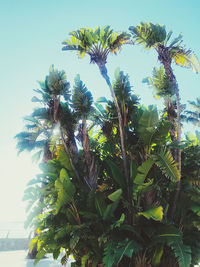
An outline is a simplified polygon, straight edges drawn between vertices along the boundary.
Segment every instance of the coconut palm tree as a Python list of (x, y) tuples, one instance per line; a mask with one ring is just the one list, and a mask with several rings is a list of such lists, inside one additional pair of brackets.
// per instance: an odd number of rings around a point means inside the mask
[[(165, 69), (165, 73), (169, 79), (173, 86), (176, 97), (177, 119), (177, 142), (181, 143), (181, 117), (180, 119), (181, 108), (179, 92), (177, 81), (172, 69), (172, 62), (174, 62), (178, 65), (182, 67), (191, 68), (193, 71), (198, 72), (200, 71), (199, 63), (196, 57), (192, 51), (185, 48), (182, 44), (182, 34), (181, 34), (170, 42), (168, 45), (168, 43), (172, 35), (172, 30), (168, 34), (166, 31), (165, 26), (158, 24), (153, 24), (149, 22), (143, 23), (135, 27), (134, 26), (128, 27), (133, 37), (135, 43), (143, 45), (147, 49), (154, 48), (158, 54), (158, 59), (161, 63)], [(177, 160), (178, 168), (181, 175), (181, 149), (177, 149)], [(177, 187), (177, 191), (174, 203), (176, 202), (179, 194), (180, 188), (180, 182), (178, 182)], [(175, 209), (175, 203), (172, 210), (172, 214), (174, 215)]]
[(125, 32), (115, 32), (108, 26), (102, 27), (104, 28), (96, 27), (94, 30), (89, 28), (83, 28), (70, 32), (71, 38), (63, 41), (63, 46), (62, 50), (67, 51), (77, 51), (78, 56), (81, 58), (85, 56), (86, 54), (90, 56), (90, 62), (96, 64), (99, 68), (101, 74), (109, 87), (118, 115), (120, 134), (122, 155), (127, 186), (129, 189), (129, 178), (127, 160), (125, 148), (124, 133), (123, 121), (122, 116), (119, 105), (108, 75), (106, 66), (107, 58), (110, 53), (116, 54), (121, 48), (123, 44), (132, 43), (130, 40), (130, 35)]

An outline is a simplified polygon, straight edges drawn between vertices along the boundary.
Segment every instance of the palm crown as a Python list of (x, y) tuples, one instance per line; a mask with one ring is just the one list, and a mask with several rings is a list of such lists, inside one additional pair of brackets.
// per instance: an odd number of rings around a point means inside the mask
[(133, 26), (129, 27), (134, 39), (135, 43), (143, 45), (146, 49), (155, 48), (159, 55), (159, 59), (164, 65), (164, 62), (168, 61), (171, 63), (172, 60), (174, 60), (176, 64), (182, 67), (191, 68), (193, 71), (198, 72), (200, 71), (199, 63), (196, 57), (192, 51), (185, 48), (182, 44), (182, 34), (175, 38), (167, 45), (172, 35), (172, 31), (166, 32), (165, 26), (158, 24), (153, 24), (149, 22), (143, 23), (135, 27)]
[(101, 28), (97, 26), (94, 30), (89, 28), (82, 28), (77, 30), (70, 33), (71, 37), (69, 40), (67, 39), (63, 41), (63, 46), (62, 50), (75, 50), (80, 58), (84, 57), (87, 53), (90, 57), (91, 63), (95, 63), (99, 66), (100, 70), (105, 66), (107, 59), (108, 54), (111, 53), (116, 54), (120, 49), (123, 44), (128, 43), (129, 39), (130, 39), (130, 35), (125, 32), (113, 32), (109, 25)]

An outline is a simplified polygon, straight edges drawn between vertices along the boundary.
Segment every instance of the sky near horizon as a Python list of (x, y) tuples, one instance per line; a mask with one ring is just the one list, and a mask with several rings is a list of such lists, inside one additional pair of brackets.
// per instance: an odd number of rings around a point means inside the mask
[[(199, 22), (200, 1), (196, 0), (165, 0), (126, 0), (122, 1), (106, 0), (97, 1), (87, 0), (83, 1), (51, 0), (0, 0), (0, 74), (1, 98), (0, 111), (1, 117), (0, 130), (2, 142), (0, 148), (0, 168), (1, 172), (0, 181), (0, 221), (13, 221), (26, 219), (25, 208), (26, 204), (22, 202), (23, 192), (27, 183), (38, 171), (37, 165), (33, 164), (29, 153), (23, 153), (18, 158), (13, 137), (23, 129), (23, 117), (30, 114), (34, 106), (30, 100), (34, 94), (32, 90), (38, 88), (37, 81), (43, 80), (48, 73), (50, 65), (54, 64), (56, 68), (65, 70), (72, 87), (74, 76), (79, 73), (86, 86), (92, 93), (95, 99), (101, 96), (111, 97), (102, 79), (96, 66), (89, 63), (88, 56), (81, 60), (73, 53), (61, 51), (61, 42), (68, 37), (68, 33), (81, 27), (91, 27), (109, 25), (116, 31), (127, 30), (129, 26), (135, 26), (142, 21), (149, 21), (166, 25), (167, 30), (173, 30), (175, 37), (182, 31), (184, 43), (195, 52), (200, 59), (200, 45)], [(118, 56), (109, 56), (107, 67), (112, 79), (116, 67), (120, 67), (124, 72), (129, 74), (133, 89), (141, 98), (141, 102), (146, 105), (157, 102), (153, 99), (152, 92), (146, 85), (141, 82), (143, 78), (151, 75), (153, 67), (159, 65), (155, 51), (145, 51), (140, 47), (125, 46)], [(180, 88), (181, 100), (183, 104), (200, 96), (199, 92), (200, 76), (189, 70), (173, 66)]]

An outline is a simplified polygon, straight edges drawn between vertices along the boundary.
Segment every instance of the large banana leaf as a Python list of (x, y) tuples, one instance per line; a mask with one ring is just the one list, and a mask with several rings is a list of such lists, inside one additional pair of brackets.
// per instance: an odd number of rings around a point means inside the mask
[(193, 71), (197, 73), (200, 72), (200, 66), (198, 61), (196, 57), (190, 50), (188, 51), (181, 50), (181, 52), (176, 54), (175, 59), (175, 63), (180, 66), (183, 67), (187, 68), (191, 68)]
[(143, 212), (139, 212), (138, 215), (142, 215), (148, 219), (152, 219), (156, 221), (161, 221), (163, 217), (163, 207), (161, 206), (157, 207), (155, 207), (150, 209)]
[(158, 115), (158, 113), (156, 107), (152, 106), (148, 106), (150, 107), (146, 110), (144, 110), (142, 115), (139, 121), (138, 130), (140, 134), (140, 139), (145, 146), (146, 144), (149, 148), (151, 146), (152, 142), (153, 135), (155, 134), (156, 130), (156, 125), (157, 125), (159, 120)]
[(106, 209), (106, 204), (104, 199), (104, 195), (100, 192), (97, 192), (95, 195), (95, 205), (98, 212), (101, 217), (103, 217), (104, 213)]
[(119, 190), (114, 191), (112, 194), (108, 195), (108, 197), (111, 201), (115, 202), (115, 201), (119, 200), (122, 194), (122, 189), (117, 189)]
[(58, 194), (57, 200), (56, 203), (56, 212), (58, 213), (59, 210), (64, 206), (73, 200), (73, 196), (76, 190), (75, 187), (70, 180), (70, 179), (66, 170), (63, 167), (60, 172), (60, 176), (55, 182), (55, 189), (57, 190)]
[(157, 166), (160, 168), (164, 175), (170, 179), (171, 181), (176, 182), (179, 180), (180, 180), (180, 174), (178, 170), (175, 162), (174, 161), (172, 156), (170, 152), (166, 150), (161, 150), (161, 151), (152, 156), (152, 158)]
[(144, 181), (148, 174), (151, 168), (154, 163), (154, 162), (150, 157), (149, 159), (142, 163), (143, 164), (139, 166), (137, 170), (137, 174), (134, 180), (134, 184), (141, 185), (145, 182)]
[(113, 177), (114, 181), (119, 185), (122, 190), (123, 188), (123, 192), (126, 189), (125, 178), (120, 169), (113, 161), (109, 160), (106, 161), (111, 170)]
[(131, 258), (133, 253), (137, 254), (136, 253), (141, 250), (141, 246), (135, 241), (134, 240), (130, 240), (127, 238), (122, 241), (116, 242), (115, 242), (112, 240), (108, 241), (104, 250), (104, 256), (103, 261), (105, 265), (105, 267), (111, 267), (119, 264), (124, 256)]
[(114, 215), (114, 213), (118, 206), (119, 202), (119, 201), (120, 200), (116, 201), (108, 205), (107, 206), (104, 212), (103, 217), (104, 220), (108, 220), (112, 218)]

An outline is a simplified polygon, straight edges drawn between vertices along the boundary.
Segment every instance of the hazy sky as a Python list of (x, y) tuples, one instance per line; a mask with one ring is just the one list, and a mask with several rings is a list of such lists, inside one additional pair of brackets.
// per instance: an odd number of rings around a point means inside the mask
[[(1, 132), (0, 161), (1, 170), (0, 181), (0, 220), (24, 220), (25, 216), (24, 208), (25, 204), (21, 201), (26, 184), (37, 172), (37, 167), (31, 163), (29, 154), (25, 153), (18, 157), (15, 147), (14, 136), (23, 129), (23, 117), (30, 114), (34, 105), (30, 100), (33, 95), (33, 89), (38, 87), (37, 80), (43, 80), (48, 73), (50, 65), (54, 64), (56, 68), (66, 71), (68, 79), (72, 86), (74, 77), (78, 72), (95, 98), (102, 96), (110, 96), (103, 79), (102, 79), (96, 66), (89, 64), (89, 58), (79, 60), (74, 53), (61, 51), (61, 42), (68, 37), (68, 33), (81, 27), (91, 27), (109, 25), (115, 30), (128, 30), (128, 26), (135, 26), (142, 21), (149, 21), (166, 25), (167, 30), (173, 30), (175, 36), (182, 32), (184, 37), (184, 42), (188, 48), (192, 48), (200, 59), (200, 37), (199, 30), (200, 24), (199, 19), (200, 1), (196, 0), (142, 0), (138, 1), (132, 0), (125, 0), (121, 1), (115, 0), (100, 1), (90, 0), (80, 1), (54, 0), (0, 0), (0, 84), (1, 88), (0, 121)], [(115, 68), (119, 67), (130, 75), (131, 83), (135, 92), (140, 95), (143, 103), (148, 104), (155, 103), (150, 89), (141, 82), (143, 78), (151, 75), (153, 67), (159, 65), (155, 52), (146, 52), (140, 47), (134, 47), (126, 46), (118, 56), (109, 56), (107, 65), (110, 76), (113, 77)], [(199, 96), (200, 74), (196, 75), (189, 70), (174, 66), (181, 93), (182, 104)]]

